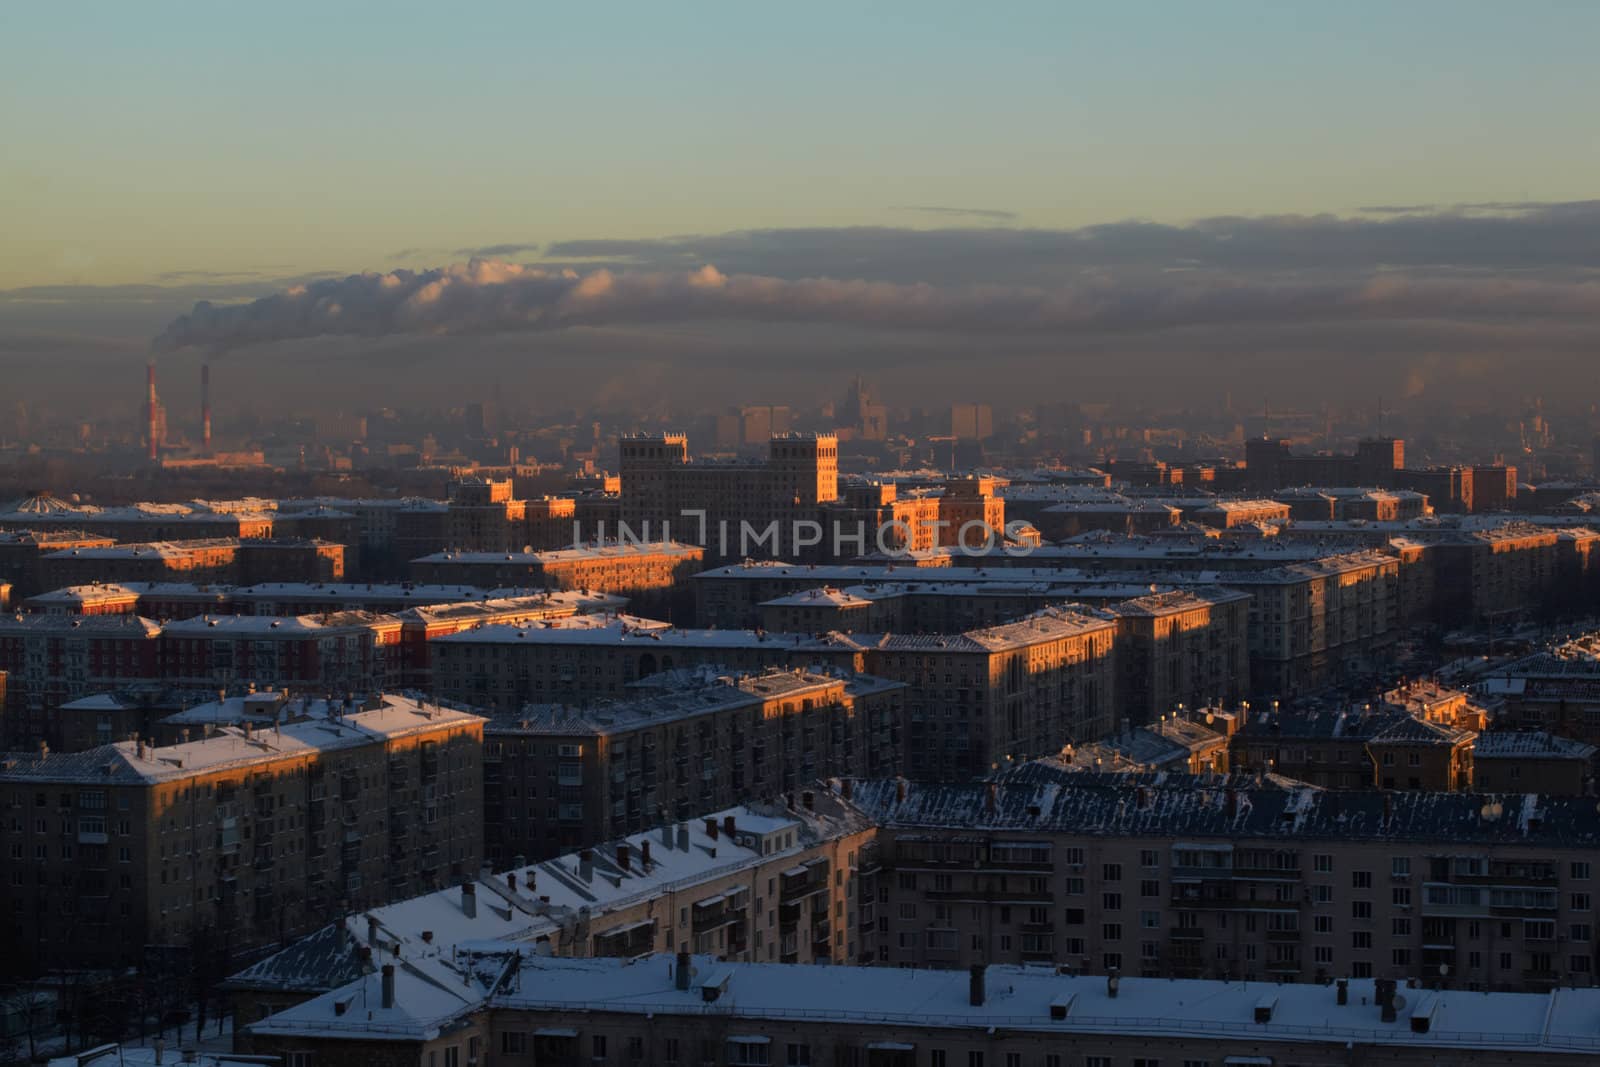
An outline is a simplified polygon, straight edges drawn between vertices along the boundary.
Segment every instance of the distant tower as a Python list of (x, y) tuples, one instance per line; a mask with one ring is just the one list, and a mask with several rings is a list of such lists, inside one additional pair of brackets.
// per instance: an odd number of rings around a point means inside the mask
[(159, 459), (160, 435), (158, 426), (161, 416), (160, 405), (157, 394), (155, 362), (152, 360), (147, 363), (147, 398), (145, 406), (147, 429), (147, 458), (153, 462)]
[(211, 427), (211, 410), (209, 394), (209, 363), (202, 363), (200, 370), (201, 406), (201, 430), (202, 446), (205, 451), (210, 452), (212, 440)]

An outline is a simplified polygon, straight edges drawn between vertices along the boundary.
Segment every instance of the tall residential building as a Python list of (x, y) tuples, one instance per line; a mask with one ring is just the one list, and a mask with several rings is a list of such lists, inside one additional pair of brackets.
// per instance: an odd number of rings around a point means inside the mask
[(883, 963), (923, 967), (1041, 963), (1102, 975), (1302, 982), (1378, 978), (1463, 989), (1549, 990), (1559, 985), (1595, 985), (1594, 850), (1600, 839), (1600, 815), (1591, 797), (1323, 790), (1293, 782), (1076, 773), (1035, 763), (995, 783), (935, 784), (886, 781), (853, 784), (853, 800), (879, 827), (878, 913), (888, 920), (877, 949)]
[[(636, 535), (657, 539), (667, 536), (705, 546), (708, 554), (720, 557), (744, 554), (791, 555), (807, 535), (794, 532), (797, 521), (819, 522), (819, 506), (838, 497), (838, 447), (834, 435), (791, 433), (772, 436), (767, 459), (757, 462), (690, 462), (684, 434), (632, 434), (621, 439), (621, 521)], [(776, 526), (776, 541), (770, 539), (768, 529)]]
[(469, 714), (392, 695), (356, 702), (283, 700), (272, 728), (225, 728), (185, 743), (157, 748), (140, 739), (74, 753), (12, 753), (0, 763), (0, 807), (9, 813), (3, 827), (12, 875), (0, 889), (10, 959), (69, 967), (137, 962), (149, 946), (237, 953), (310, 931), (336, 909), (357, 908), (416, 893), (477, 871), (482, 857), (481, 791), (482, 719)]
[(665, 819), (683, 821), (744, 800), (792, 795), (820, 777), (899, 772), (903, 685), (868, 676), (778, 670), (733, 676), (702, 667), (647, 679), (630, 698), (583, 707), (544, 704), (491, 718), (486, 727), (485, 821), (490, 860), (503, 861), (514, 855), (545, 856), (651, 828)]

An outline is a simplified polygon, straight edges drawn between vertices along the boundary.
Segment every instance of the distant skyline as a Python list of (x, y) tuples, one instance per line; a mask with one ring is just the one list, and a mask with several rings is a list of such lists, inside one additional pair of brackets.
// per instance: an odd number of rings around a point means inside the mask
[[(1600, 194), (1600, 139), (1589, 135), (1600, 5), (1408, 2), (1065, 5), (586, 5), (275, 4), (269, 9), (193, 4), (8, 5), (0, 15), (0, 117), (7, 143), (0, 160), (0, 287), (236, 282), (446, 264), (479, 251), (534, 262), (553, 244), (791, 228), (969, 226), (1055, 230), (1135, 218), (1174, 223), (1220, 215), (1356, 214), (1371, 206), (1581, 200)], [(829, 274), (852, 277), (848, 259)]]

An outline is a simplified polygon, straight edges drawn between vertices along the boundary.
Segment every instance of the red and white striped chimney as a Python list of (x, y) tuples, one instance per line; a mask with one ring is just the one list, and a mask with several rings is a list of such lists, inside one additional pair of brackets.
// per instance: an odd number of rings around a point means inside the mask
[(211, 410), (209, 392), (209, 363), (202, 363), (200, 369), (202, 446), (208, 452), (211, 447)]
[(159, 460), (159, 444), (157, 434), (157, 413), (156, 368), (155, 363), (152, 359), (147, 365), (147, 401), (146, 406), (148, 458), (152, 461)]

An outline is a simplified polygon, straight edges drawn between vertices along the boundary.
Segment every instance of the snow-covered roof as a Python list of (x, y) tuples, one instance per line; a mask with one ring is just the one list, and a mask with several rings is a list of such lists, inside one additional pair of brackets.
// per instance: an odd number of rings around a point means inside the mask
[(1521, 758), (1591, 760), (1597, 751), (1596, 747), (1576, 740), (1540, 731), (1494, 730), (1478, 734), (1473, 745), (1474, 759)]
[(517, 552), (511, 553), (449, 550), (418, 557), (412, 563), (438, 563), (449, 562), (478, 564), (521, 563), (533, 566), (581, 562), (600, 559), (637, 558), (660, 556), (698, 558), (704, 554), (704, 549), (698, 546), (671, 542), (661, 543), (611, 543), (555, 550)]
[[(875, 1024), (980, 1035), (998, 1029), (1060, 1035), (1134, 1035), (1239, 1045), (1272, 1042), (1368, 1046), (1450, 1050), (1447, 1055), (1465, 1048), (1530, 1051), (1600, 1053), (1600, 989), (1563, 989), (1547, 995), (1450, 990), (1403, 994), (1409, 1002), (1390, 1023), (1382, 1020), (1373, 979), (1351, 979), (1347, 1004), (1338, 1005), (1334, 986), (1322, 984), (1120, 978), (1114, 995), (1105, 976), (1067, 976), (1045, 967), (989, 966), (984, 977), (986, 996), (973, 1005), (966, 971), (735, 963), (694, 956), (689, 989), (677, 989), (674, 958), (663, 954), (631, 961), (613, 959), (521, 958), (513, 978), (489, 1000), (492, 1011), (507, 1011), (702, 1017), (708, 1011), (703, 986), (724, 983), (715, 1008), (718, 1019), (737, 1020), (759, 1041), (766, 1020), (788, 1034), (799, 1016), (815, 1027), (829, 1023)], [(1413, 1026), (1412, 1017), (1426, 1012), (1428, 1026)]]
[(480, 717), (460, 710), (396, 694), (384, 694), (370, 707), (333, 702), (342, 713), (333, 718), (328, 701), (305, 701), (289, 705), (308, 715), (264, 730), (222, 728), (212, 735), (162, 748), (141, 742), (126, 741), (70, 753), (9, 753), (0, 762), (0, 779), (116, 784), (151, 783), (181, 779), (197, 774), (269, 763), (286, 758), (363, 745), (455, 725), (483, 722)]
[[(1076, 773), (1036, 761), (1007, 772), (998, 780), (991, 798), (988, 783), (939, 784), (874, 780), (854, 783), (853, 803), (882, 828), (893, 833), (947, 831), (968, 828), (1046, 834), (1160, 835), (1205, 840), (1304, 838), (1317, 839), (1511, 843), (1590, 849), (1600, 846), (1600, 816), (1592, 797), (1320, 790), (1311, 787), (1263, 788), (1175, 772), (1137, 776)], [(1490, 798), (1501, 801), (1501, 814), (1492, 818), (1484, 813)]]

